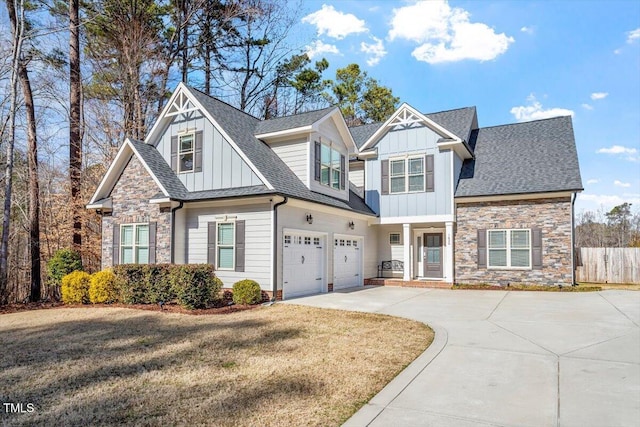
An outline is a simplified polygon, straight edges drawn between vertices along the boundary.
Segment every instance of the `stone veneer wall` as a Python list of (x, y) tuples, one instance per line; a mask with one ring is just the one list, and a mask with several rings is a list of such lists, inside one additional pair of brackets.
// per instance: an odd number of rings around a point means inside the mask
[(113, 210), (111, 216), (102, 216), (102, 268), (113, 266), (113, 228), (115, 224), (156, 222), (157, 229), (156, 234), (156, 263), (170, 263), (171, 219), (170, 209), (165, 212), (160, 211), (159, 205), (148, 203), (160, 190), (158, 186), (137, 157), (134, 154), (124, 170), (118, 182), (111, 193)]
[[(493, 284), (520, 283), (549, 285), (558, 284), (572, 284), (571, 225), (571, 204), (570, 197), (560, 198), (513, 201), (471, 203), (458, 204), (456, 216), (457, 226), (455, 237), (455, 283), (488, 283)], [(540, 228), (542, 232), (542, 269), (516, 270), (477, 269), (477, 229), (491, 229), (493, 228)]]

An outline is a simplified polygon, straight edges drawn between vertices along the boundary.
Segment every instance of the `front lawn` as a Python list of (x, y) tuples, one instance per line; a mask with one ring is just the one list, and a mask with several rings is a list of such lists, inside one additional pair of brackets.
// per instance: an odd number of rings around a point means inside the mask
[[(1, 402), (22, 403), (23, 413), (0, 410), (0, 425), (205, 425), (228, 426), (253, 425), (339, 425), (380, 390), (431, 343), (434, 333), (421, 323), (385, 316), (277, 304), (273, 306), (218, 316), (198, 316), (117, 308), (67, 308), (31, 311), (0, 315), (0, 398)], [(33, 412), (26, 411), (28, 403), (33, 404)]]

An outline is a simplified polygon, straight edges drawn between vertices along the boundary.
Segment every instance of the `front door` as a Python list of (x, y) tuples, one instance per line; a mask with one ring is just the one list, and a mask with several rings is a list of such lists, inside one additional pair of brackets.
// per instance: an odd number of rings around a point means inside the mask
[(442, 233), (424, 233), (423, 261), (424, 270), (423, 275), (428, 278), (443, 278), (443, 263), (442, 259), (443, 251), (443, 237)]

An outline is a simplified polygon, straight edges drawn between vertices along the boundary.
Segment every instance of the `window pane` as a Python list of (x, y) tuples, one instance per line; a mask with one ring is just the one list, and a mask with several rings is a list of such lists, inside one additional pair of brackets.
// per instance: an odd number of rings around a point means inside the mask
[(233, 268), (233, 248), (226, 248), (218, 247), (218, 268)]
[(506, 267), (507, 265), (506, 260), (507, 250), (489, 250), (489, 266), (496, 267)]
[(391, 172), (391, 176), (403, 176), (405, 172), (404, 171), (405, 164), (404, 160), (401, 160), (397, 161), (392, 161), (390, 162)]
[(400, 234), (396, 233), (392, 233), (391, 235), (390, 233), (390, 244), (395, 245), (400, 244)]
[(190, 154), (181, 154), (180, 157), (180, 171), (183, 172), (188, 171), (192, 171), (193, 169), (193, 153), (188, 153)]
[(409, 191), (424, 191), (424, 175), (415, 175), (409, 177)]
[(409, 159), (409, 174), (421, 174), (423, 171), (423, 158), (418, 158), (414, 159)]
[(324, 145), (321, 145), (321, 163), (326, 165), (330, 165), (330, 162), (331, 150), (328, 146)]
[(330, 171), (329, 167), (324, 165), (322, 166), (321, 167), (321, 183), (327, 185), (329, 185)]
[(489, 231), (489, 248), (506, 248), (506, 230), (500, 231)]
[(183, 153), (189, 151), (193, 151), (193, 135), (185, 135), (180, 137), (180, 152)]
[(404, 176), (400, 177), (391, 178), (391, 187), (390, 191), (391, 193), (395, 193), (404, 192), (405, 190), (405, 180)]
[(136, 245), (147, 246), (149, 241), (148, 236), (149, 238), (149, 232), (148, 225), (139, 225), (137, 226), (136, 227)]
[(440, 249), (438, 248), (428, 248), (427, 251), (427, 263), (440, 263)]
[(331, 169), (332, 175), (332, 187), (337, 188), (338, 190), (340, 183), (340, 171), (335, 169)]
[(339, 170), (340, 166), (340, 154), (339, 152), (335, 150), (331, 150), (332, 160), (332, 168), (337, 169)]
[(134, 245), (133, 244), (133, 228), (132, 224), (127, 226), (122, 226), (121, 229), (121, 245), (128, 246)]
[(234, 224), (229, 223), (225, 224), (218, 224), (218, 245), (233, 245), (233, 240)]
[(529, 249), (512, 249), (511, 252), (511, 267), (530, 267), (529, 261), (530, 257), (529, 256)]
[(511, 232), (511, 248), (529, 248), (529, 230), (515, 230)]
[(137, 263), (140, 264), (148, 264), (149, 260), (148, 255), (149, 257), (149, 252), (148, 247), (139, 247), (136, 249), (137, 255)]
[(133, 257), (133, 249), (130, 247), (122, 247), (121, 254), (121, 263), (124, 264), (130, 264), (134, 262)]

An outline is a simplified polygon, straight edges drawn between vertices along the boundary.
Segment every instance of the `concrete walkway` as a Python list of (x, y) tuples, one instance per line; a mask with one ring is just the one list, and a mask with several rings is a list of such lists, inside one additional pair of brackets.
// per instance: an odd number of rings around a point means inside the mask
[(434, 344), (347, 422), (346, 426), (595, 426), (640, 426), (640, 291), (605, 291), (597, 293), (570, 293), (471, 291), (382, 287), (367, 287), (295, 299), (287, 302), (318, 307), (381, 313), (427, 322), (436, 332)]

